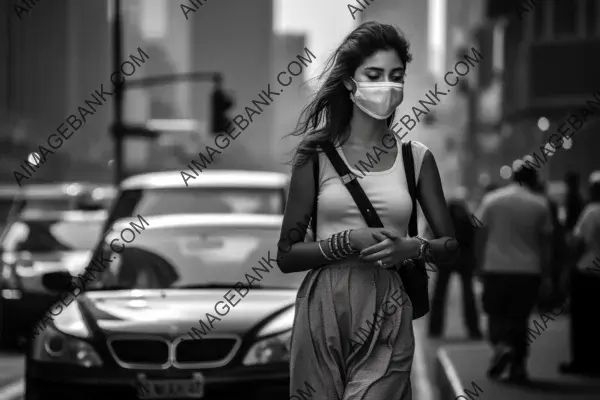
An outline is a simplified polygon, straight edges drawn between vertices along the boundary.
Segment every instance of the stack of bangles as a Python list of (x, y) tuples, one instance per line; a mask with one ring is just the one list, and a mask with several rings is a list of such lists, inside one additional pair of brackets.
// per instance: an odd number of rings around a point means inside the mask
[(358, 253), (357, 249), (353, 248), (350, 242), (350, 234), (352, 230), (345, 230), (347, 231), (340, 232), (333, 235), (327, 240), (329, 253), (331, 254), (331, 257), (326, 254), (321, 245), (322, 240), (318, 242), (319, 249), (325, 258), (330, 261), (339, 260), (345, 258), (350, 255)]

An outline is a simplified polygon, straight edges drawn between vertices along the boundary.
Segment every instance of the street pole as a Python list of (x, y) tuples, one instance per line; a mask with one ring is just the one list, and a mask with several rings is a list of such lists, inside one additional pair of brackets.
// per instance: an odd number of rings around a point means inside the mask
[[(122, 84), (117, 84), (115, 87), (115, 97), (113, 105), (114, 117), (112, 128), (112, 132), (114, 141), (114, 154), (113, 163), (115, 186), (119, 186), (123, 177), (123, 136), (121, 130), (123, 123), (123, 106), (124, 88)], [(113, 70), (117, 76), (117, 82), (123, 82), (123, 77), (120, 68), (122, 60), (122, 32), (121, 9), (121, 0), (114, 0), (113, 31), (112, 39), (113, 45), (113, 53), (112, 57), (113, 65)]]
[[(156, 137), (156, 133), (140, 126), (126, 126), (124, 122), (124, 96), (126, 89), (126, 83), (121, 70), (121, 66), (123, 58), (122, 50), (123, 46), (122, 33), (121, 0), (114, 0), (113, 20), (112, 31), (112, 68), (114, 73), (117, 77), (116, 81), (121, 83), (114, 85), (114, 97), (113, 107), (114, 115), (111, 131), (114, 141), (114, 156), (113, 160), (114, 174), (114, 184), (118, 187), (126, 175), (124, 170), (123, 149), (123, 141), (126, 136), (150, 137)], [(185, 81), (214, 81), (215, 77), (221, 74), (217, 72), (193, 72), (188, 73), (169, 75), (165, 75), (142, 79), (134, 80), (127, 82), (127, 87), (148, 87), (164, 85), (164, 84)]]

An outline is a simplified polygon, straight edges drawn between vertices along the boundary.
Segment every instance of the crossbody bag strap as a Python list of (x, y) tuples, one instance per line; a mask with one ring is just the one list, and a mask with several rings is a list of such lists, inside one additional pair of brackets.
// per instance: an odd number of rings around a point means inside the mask
[(311, 228), (313, 235), (314, 241), (316, 241), (317, 233), (317, 216), (319, 188), (320, 171), (319, 170), (319, 154), (317, 150), (312, 156), (313, 168), (314, 192), (313, 209), (311, 219)]
[(362, 188), (358, 182), (356, 175), (351, 173), (349, 169), (331, 143), (324, 143), (321, 147), (328, 158), (355, 202), (368, 226), (373, 228), (378, 227), (384, 227), (382, 222), (372, 204)]
[(410, 237), (418, 236), (417, 213), (417, 193), (415, 174), (413, 153), (411, 141), (402, 143), (402, 151), (404, 167), (408, 189), (412, 203), (412, 211), (409, 222), (408, 233)]

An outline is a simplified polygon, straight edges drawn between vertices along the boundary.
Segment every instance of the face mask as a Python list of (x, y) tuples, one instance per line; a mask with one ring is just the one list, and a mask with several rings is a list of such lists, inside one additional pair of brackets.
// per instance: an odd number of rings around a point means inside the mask
[(356, 93), (350, 93), (351, 100), (363, 111), (368, 115), (376, 119), (387, 119), (403, 101), (403, 83), (381, 82), (357, 82), (353, 79), (357, 87)]

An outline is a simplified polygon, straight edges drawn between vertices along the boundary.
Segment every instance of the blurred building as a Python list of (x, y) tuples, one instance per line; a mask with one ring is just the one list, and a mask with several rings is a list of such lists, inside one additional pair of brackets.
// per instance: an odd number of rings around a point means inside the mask
[[(535, 152), (541, 156), (540, 146), (546, 145), (549, 137), (572, 115), (580, 115), (581, 108), (585, 106), (597, 114), (588, 116), (586, 121), (571, 142), (572, 146), (569, 150), (560, 149), (539, 168), (540, 174), (546, 180), (560, 180), (568, 169), (582, 173), (584, 177), (592, 171), (600, 168), (597, 152), (600, 146), (599, 128), (600, 98), (594, 96), (594, 92), (600, 91), (600, 60), (596, 56), (600, 51), (600, 1), (594, 0), (572, 1), (551, 0), (525, 3), (517, 0), (488, 0), (486, 12), (487, 20), (481, 27), (479, 34), (481, 39), (493, 43), (495, 50), (504, 61), (504, 70), (501, 76), (503, 84), (500, 94), (502, 105), (502, 126), (499, 133), (500, 153), (506, 165), (510, 166), (514, 160)], [(501, 40), (490, 40), (494, 26), (503, 26)], [(548, 129), (544, 131), (544, 121), (545, 117), (549, 123)]]
[[(276, 163), (275, 168), (279, 171), (287, 171), (291, 168), (284, 164), (292, 159), (295, 146), (299, 143), (301, 137), (284, 137), (294, 130), (303, 107), (307, 105), (310, 100), (310, 88), (304, 84), (308, 74), (306, 72), (295, 78), (278, 101), (274, 103), (272, 112), (273, 116), (273, 134), (271, 140), (271, 153), (275, 157)], [(306, 53), (304, 49), (306, 45), (305, 35), (295, 34), (274, 34), (271, 65), (271, 76), (276, 77), (281, 71), (285, 71), (290, 61), (296, 59), (297, 55)]]
[[(0, 18), (4, 21), (0, 49), (0, 94), (0, 107), (2, 154), (0, 163), (1, 179), (14, 183), (13, 170), (17, 170), (31, 151), (36, 151), (38, 145), (46, 143), (47, 137), (71, 114), (103, 83), (108, 81), (110, 60), (108, 43), (109, 27), (105, 0), (59, 0), (49, 3), (45, 2), (35, 3), (30, 12), (22, 12), (20, 16), (14, 11), (15, 2), (3, 1), (0, 5)], [(46, 164), (29, 180), (24, 180), (23, 184), (62, 179), (80, 179), (105, 180), (109, 178), (104, 151), (110, 148), (110, 140), (107, 134), (110, 115), (109, 104), (104, 104), (94, 115), (89, 117), (84, 127), (73, 135), (62, 147), (48, 157)]]
[[(273, 7), (272, 0), (239, 1), (233, 0), (222, 0), (204, 3), (198, 9), (188, 13), (188, 21), (181, 12), (180, 24), (190, 24), (191, 30), (190, 48), (192, 71), (218, 72), (222, 73), (224, 89), (234, 92), (235, 104), (230, 113), (231, 118), (237, 114), (246, 115), (244, 107), (252, 105), (252, 100), (260, 100), (259, 94), (271, 84), (271, 88), (278, 87), (276, 77), (271, 74), (271, 56), (273, 36)], [(255, 159), (272, 168), (276, 163), (271, 152), (273, 105), (263, 108), (261, 115), (255, 115), (252, 122), (219, 157), (219, 166), (224, 168), (236, 158), (237, 165), (246, 158), (251, 165)], [(202, 83), (192, 85), (192, 112), (197, 119), (209, 121), (210, 93), (212, 89), (212, 83)], [(274, 96), (274, 103), (282, 101), (282, 96)]]

